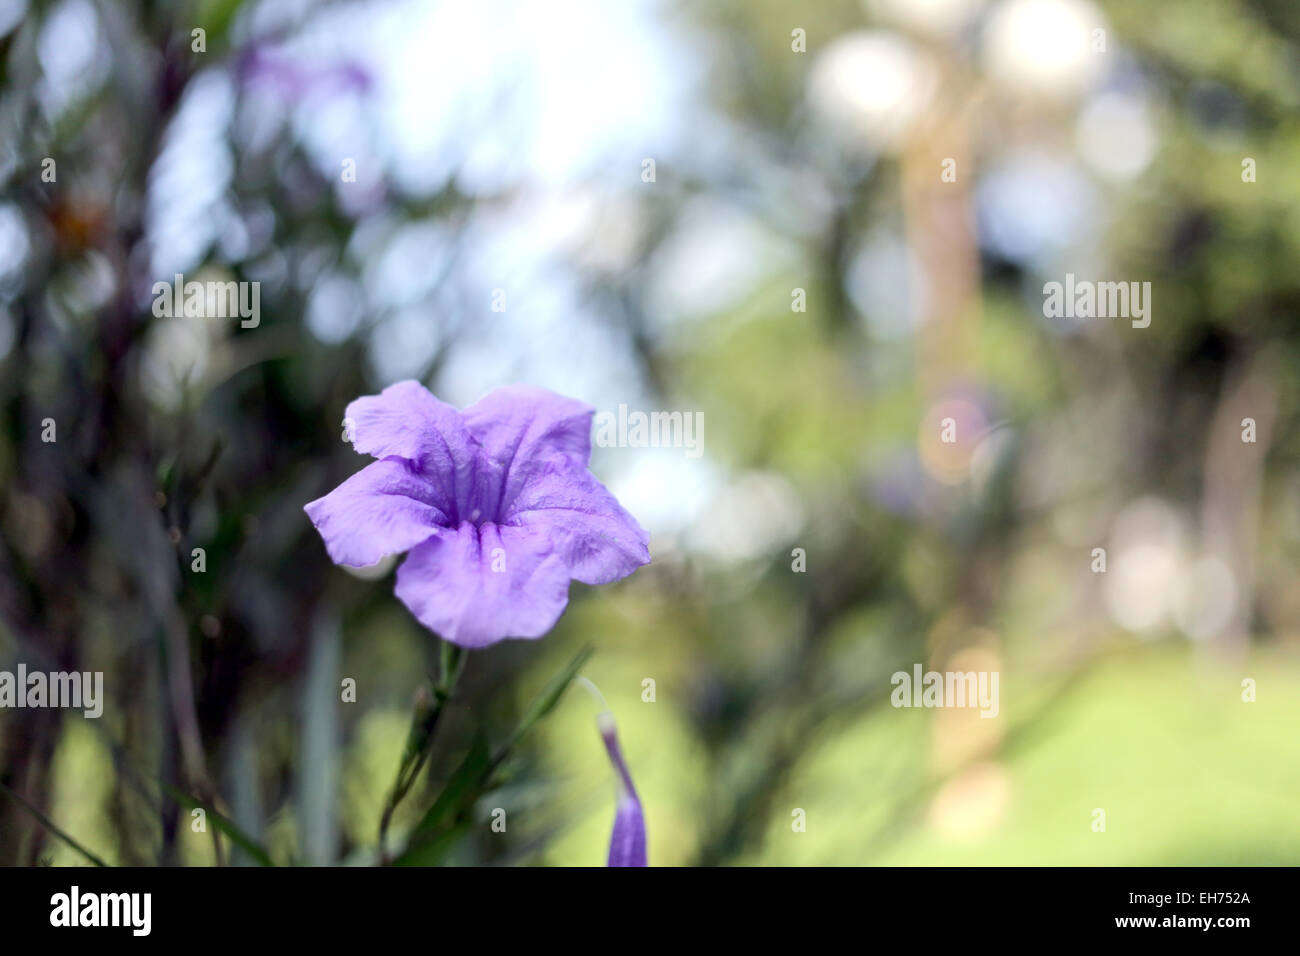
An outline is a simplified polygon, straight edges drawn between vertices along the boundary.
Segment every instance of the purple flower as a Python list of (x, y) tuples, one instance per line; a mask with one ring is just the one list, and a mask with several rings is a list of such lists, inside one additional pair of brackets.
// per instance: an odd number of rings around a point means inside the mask
[(538, 638), (550, 630), (567, 605), (570, 578), (592, 585), (614, 582), (649, 562), (648, 535), (588, 470), (592, 407), (539, 388), (516, 386), (498, 389), (462, 412), (442, 402), (415, 381), (404, 381), (348, 404), (345, 420), (355, 450), (379, 458), (305, 509), (335, 563), (356, 567), (372, 565), (387, 555), (410, 551), (397, 573), (396, 594), (424, 626), (457, 645), (476, 649), (508, 637)]
[(612, 715), (606, 712), (601, 714), (598, 723), (600, 732), (611, 761), (617, 773), (617, 804), (607, 863), (608, 867), (647, 867), (646, 831), (643, 811), (629, 772), (621, 752)]

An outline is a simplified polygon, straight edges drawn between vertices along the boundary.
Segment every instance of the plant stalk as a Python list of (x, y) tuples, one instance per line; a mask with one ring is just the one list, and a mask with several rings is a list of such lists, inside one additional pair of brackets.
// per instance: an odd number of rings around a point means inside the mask
[(417, 694), (411, 726), (402, 758), (379, 824), (379, 848), (381, 865), (387, 865), (391, 860), (387, 845), (387, 834), (394, 812), (416, 781), (431, 752), (440, 716), (455, 687), (466, 660), (465, 650), (447, 641), (441, 643), (439, 679), (435, 682), (430, 680)]

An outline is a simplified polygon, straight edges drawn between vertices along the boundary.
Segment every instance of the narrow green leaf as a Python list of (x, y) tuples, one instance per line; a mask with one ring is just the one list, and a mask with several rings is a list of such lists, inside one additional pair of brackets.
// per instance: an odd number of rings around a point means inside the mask
[(535, 723), (553, 710), (569, 685), (578, 674), (594, 652), (591, 646), (583, 647), (564, 669), (557, 673), (534, 700), (517, 727), (493, 759), (494, 765), (499, 764)]
[(391, 865), (405, 867), (435, 866), (441, 864), (446, 855), (458, 841), (470, 831), (471, 825), (469, 821), (463, 821), (417, 841), (413, 841), (408, 847)]
[(438, 861), (460, 836), (473, 805), (491, 785), (494, 773), (510, 752), (535, 724), (553, 710), (565, 691), (594, 652), (589, 645), (583, 648), (566, 666), (552, 678), (533, 701), (503, 746), (492, 755), (484, 738), (478, 737), (435, 801), (414, 829), (405, 851), (394, 860), (394, 865), (430, 865)]
[(164, 789), (179, 803), (191, 810), (202, 809), (207, 817), (219, 831), (226, 835), (231, 842), (242, 850), (259, 865), (269, 867), (275, 865), (269, 854), (260, 844), (244, 833), (232, 822), (207, 805), (196, 800), (173, 786), (164, 784)]
[(0, 783), (0, 790), (20, 805), (48, 830), (98, 867), (108, 867), (109, 865), (61, 829), (42, 813), (5, 784)]
[(417, 848), (437, 839), (437, 829), (445, 823), (454, 824), (473, 804), (488, 783), (494, 766), (488, 745), (482, 735), (478, 735), (460, 764), (447, 781), (436, 800), (413, 830), (408, 849), (394, 862), (398, 865), (410, 865), (406, 858)]

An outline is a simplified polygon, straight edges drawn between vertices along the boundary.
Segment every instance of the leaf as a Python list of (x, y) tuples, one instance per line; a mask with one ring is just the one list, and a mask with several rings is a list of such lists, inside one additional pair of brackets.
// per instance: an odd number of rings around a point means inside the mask
[(472, 746), (435, 801), (413, 830), (406, 850), (393, 861), (393, 866), (432, 865), (440, 860), (466, 829), (467, 815), (475, 803), (491, 785), (493, 774), (510, 752), (535, 724), (553, 710), (565, 691), (593, 653), (593, 649), (589, 646), (583, 648), (566, 666), (552, 678), (533, 701), (504, 745), (493, 755), (482, 735), (477, 736)]
[(6, 794), (31, 814), (48, 830), (98, 867), (105, 868), (109, 865), (62, 830), (38, 810), (5, 784), (0, 783), (0, 791)]
[(594, 651), (590, 645), (580, 650), (570, 663), (552, 678), (533, 702), (512, 734), (493, 760), (494, 765), (499, 764), (509, 752), (536, 722), (551, 712), (569, 685), (589, 659)]
[[(445, 822), (454, 827), (470, 808), (489, 783), (494, 766), (486, 739), (481, 735), (477, 735), (469, 751), (448, 780), (437, 798), (413, 830), (406, 850), (394, 860), (394, 865), (430, 865), (434, 860), (430, 858), (430, 845), (437, 843), (442, 844), (446, 835), (436, 832)], [(443, 845), (440, 850), (445, 851), (448, 847)]]
[(432, 836), (428, 836), (412, 843), (391, 865), (407, 867), (434, 866), (440, 864), (448, 851), (470, 830), (470, 823), (466, 821), (445, 829)]
[(219, 831), (226, 835), (231, 842), (242, 850), (259, 865), (270, 867), (275, 865), (268, 852), (253, 839), (243, 832), (232, 822), (205, 804), (198, 801), (173, 786), (164, 784), (164, 789), (179, 803), (190, 809), (201, 809)]

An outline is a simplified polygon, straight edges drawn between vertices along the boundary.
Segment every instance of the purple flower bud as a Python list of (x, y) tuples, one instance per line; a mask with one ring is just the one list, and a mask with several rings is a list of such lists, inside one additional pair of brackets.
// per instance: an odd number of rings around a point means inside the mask
[(598, 717), (598, 724), (602, 738), (617, 775), (617, 804), (607, 863), (611, 867), (647, 867), (646, 831), (643, 810), (621, 751), (612, 714), (605, 712)]

